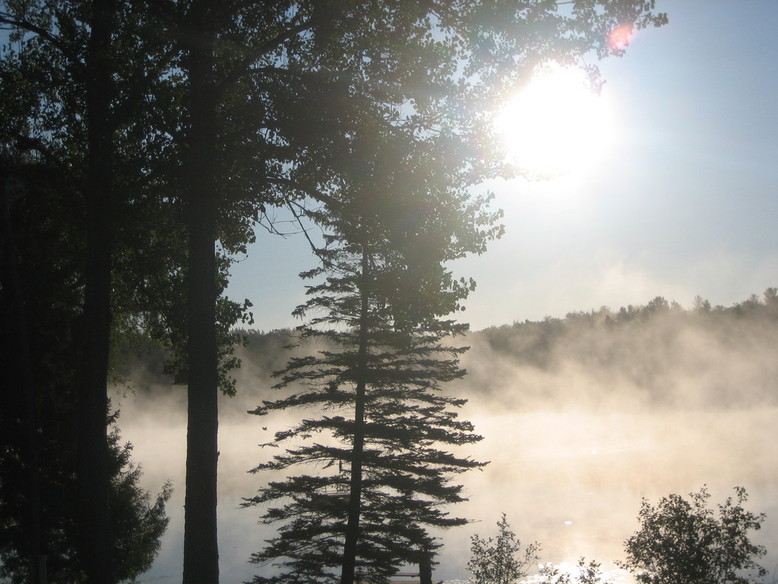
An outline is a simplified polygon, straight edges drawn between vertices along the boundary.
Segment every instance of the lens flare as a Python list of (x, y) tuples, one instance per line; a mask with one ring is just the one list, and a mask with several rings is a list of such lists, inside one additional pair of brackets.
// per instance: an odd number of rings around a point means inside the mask
[(611, 49), (620, 51), (625, 49), (630, 44), (635, 32), (633, 24), (622, 24), (611, 31), (608, 37), (608, 43)]

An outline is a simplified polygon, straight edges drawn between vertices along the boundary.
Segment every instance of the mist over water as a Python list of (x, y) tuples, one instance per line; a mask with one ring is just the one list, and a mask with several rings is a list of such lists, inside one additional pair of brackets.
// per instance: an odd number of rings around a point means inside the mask
[[(470, 535), (491, 536), (502, 511), (522, 542), (540, 541), (543, 561), (574, 563), (581, 556), (602, 562), (606, 569), (623, 558), (623, 541), (635, 531), (642, 496), (654, 501), (669, 493), (687, 494), (707, 484), (713, 506), (732, 494), (734, 485), (743, 485), (750, 495), (748, 509), (768, 514), (762, 530), (753, 534), (754, 540), (767, 546), (768, 554), (761, 563), (774, 575), (778, 566), (778, 361), (775, 357), (778, 335), (774, 321), (725, 319), (721, 326), (683, 314), (668, 314), (626, 327), (614, 327), (601, 319), (587, 319), (561, 327), (552, 322), (494, 329), (472, 334), (464, 341), (472, 347), (462, 361), (470, 374), (443, 390), (466, 396), (470, 401), (461, 413), (485, 439), (462, 452), (491, 463), (481, 471), (473, 471), (453, 478), (464, 485), (468, 502), (450, 508), (451, 513), (474, 520), (472, 524), (439, 534), (443, 543), (434, 579), (466, 578)], [(261, 359), (246, 357), (237, 375), (239, 396), (221, 401), (219, 491), (221, 580), (226, 583), (246, 581), (262, 569), (247, 562), (250, 554), (260, 549), (273, 528), (258, 524), (260, 508), (240, 509), (241, 498), (251, 496), (269, 477), (246, 473), (272, 454), (256, 446), (271, 439), (274, 432), (291, 425), (301, 412), (260, 418), (245, 412), (271, 396), (269, 372), (283, 365), (288, 355), (278, 350), (279, 344), (269, 344)], [(181, 578), (186, 420), (184, 388), (145, 380), (145, 389), (113, 399), (121, 411), (120, 425), (124, 439), (134, 443), (134, 459), (143, 466), (145, 487), (157, 491), (168, 478), (176, 489), (168, 507), (171, 522), (158, 559), (142, 582), (176, 582)]]

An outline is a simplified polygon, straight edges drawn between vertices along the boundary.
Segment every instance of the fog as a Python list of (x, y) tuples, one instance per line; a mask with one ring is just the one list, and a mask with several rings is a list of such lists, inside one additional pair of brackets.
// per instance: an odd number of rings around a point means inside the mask
[[(769, 550), (761, 563), (774, 574), (778, 564), (778, 370), (776, 325), (756, 318), (695, 318), (689, 313), (668, 312), (662, 315), (614, 327), (601, 315), (508, 327), (472, 334), (464, 341), (472, 347), (462, 361), (470, 374), (443, 390), (469, 397), (461, 416), (472, 421), (484, 440), (460, 452), (491, 463), (482, 470), (459, 475), (469, 501), (450, 510), (473, 521), (470, 525), (438, 534), (443, 543), (434, 579), (466, 578), (470, 535), (491, 536), (503, 511), (522, 542), (540, 541), (543, 561), (574, 562), (581, 556), (602, 562), (608, 568), (623, 557), (623, 541), (635, 531), (642, 496), (654, 501), (670, 493), (688, 494), (707, 484), (714, 505), (733, 493), (733, 486), (744, 485), (750, 496), (747, 508), (769, 515), (761, 530), (752, 536)], [(241, 498), (251, 496), (269, 477), (246, 472), (270, 455), (257, 446), (301, 414), (293, 412), (268, 419), (245, 414), (271, 393), (268, 372), (282, 365), (287, 356), (271, 343), (261, 360), (245, 352), (243, 366), (237, 373), (238, 397), (221, 401), (219, 495), (221, 581), (245, 582), (262, 569), (247, 562), (250, 554), (260, 549), (271, 528), (258, 524), (260, 508), (240, 509)], [(157, 492), (167, 479), (176, 489), (168, 507), (171, 520), (159, 557), (141, 582), (176, 582), (181, 578), (185, 435), (185, 390), (156, 377), (135, 375), (136, 391), (118, 390), (113, 403), (121, 409), (120, 425), (123, 437), (134, 445), (134, 458), (144, 469), (143, 485)]]

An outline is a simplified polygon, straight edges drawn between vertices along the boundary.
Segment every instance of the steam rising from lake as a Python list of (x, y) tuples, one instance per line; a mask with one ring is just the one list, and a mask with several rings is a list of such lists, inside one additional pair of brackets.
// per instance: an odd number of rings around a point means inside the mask
[[(769, 549), (763, 565), (774, 574), (778, 565), (778, 392), (778, 327), (772, 322), (726, 320), (722, 328), (713, 329), (709, 321), (669, 313), (634, 326), (616, 328), (599, 318), (560, 328), (548, 322), (476, 333), (465, 340), (473, 347), (463, 361), (470, 375), (445, 389), (470, 398), (461, 416), (474, 422), (484, 440), (466, 451), (476, 459), (492, 461), (485, 469), (460, 475), (470, 501), (450, 509), (454, 514), (475, 520), (471, 525), (439, 534), (444, 543), (434, 575), (436, 579), (466, 578), (470, 534), (491, 535), (502, 511), (523, 542), (540, 541), (544, 561), (574, 562), (581, 556), (600, 561), (606, 567), (623, 558), (623, 541), (634, 532), (642, 496), (655, 501), (668, 493), (688, 494), (707, 483), (714, 505), (730, 495), (735, 484), (747, 487), (750, 510), (769, 514), (766, 522), (753, 538)], [(246, 562), (272, 532), (258, 523), (258, 508), (240, 509), (241, 498), (251, 496), (266, 478), (245, 472), (270, 455), (256, 446), (269, 440), (275, 430), (290, 426), (299, 412), (264, 419), (244, 413), (272, 395), (268, 372), (283, 365), (287, 355), (270, 342), (261, 359), (247, 358), (237, 374), (239, 397), (222, 400), (220, 434), (220, 553), (222, 582), (244, 582), (260, 570)], [(184, 389), (147, 380), (139, 383), (147, 389), (113, 399), (121, 411), (122, 436), (134, 444), (134, 459), (143, 466), (145, 487), (156, 491), (170, 478), (176, 490), (168, 508), (171, 521), (158, 561), (142, 582), (178, 582), (181, 576), (184, 467), (186, 424)]]

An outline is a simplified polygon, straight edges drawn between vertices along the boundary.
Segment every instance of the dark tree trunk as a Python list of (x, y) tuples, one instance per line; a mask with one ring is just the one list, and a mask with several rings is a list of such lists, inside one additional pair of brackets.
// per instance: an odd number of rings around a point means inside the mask
[(34, 584), (45, 584), (46, 578), (41, 527), (40, 467), (39, 455), (37, 390), (33, 381), (27, 317), (22, 284), (18, 269), (18, 259), (10, 214), (11, 200), (10, 193), (6, 192), (6, 183), (0, 185), (3, 189), (3, 218), (2, 235), (5, 245), (3, 250), (6, 254), (3, 262), (9, 273), (7, 278), (8, 296), (11, 300), (16, 320), (16, 352), (13, 356), (16, 360), (24, 399), (24, 423), (25, 441), (24, 460), (26, 476), (26, 489), (27, 526), (29, 553), (29, 583)]
[(360, 529), (363, 453), (364, 453), (367, 362), (367, 347), (369, 308), (369, 296), (367, 291), (368, 265), (367, 247), (363, 247), (362, 263), (361, 267), (362, 275), (359, 341), (355, 398), (354, 436), (353, 441), (350, 481), (350, 492), (348, 506), (348, 514), (342, 563), (341, 584), (353, 584), (355, 580), (356, 558)]
[(79, 506), (79, 551), (80, 563), (89, 584), (114, 584), (113, 535), (111, 531), (109, 504), (110, 471), (107, 432), (107, 384), (110, 326), (113, 185), (112, 126), (110, 122), (110, 104), (112, 92), (110, 44), (116, 5), (115, 0), (93, 0), (92, 5), (91, 32), (87, 55), (86, 85), (88, 147), (88, 160), (86, 194), (87, 222), (87, 245), (85, 275), (85, 302), (84, 307), (82, 392), (79, 407), (79, 445), (78, 454)]
[(187, 31), (190, 131), (187, 145), (184, 186), (188, 200), (187, 218), (188, 226), (188, 413), (183, 584), (217, 584), (219, 577), (217, 531), (217, 506), (218, 364), (216, 334), (216, 310), (215, 221), (217, 209), (214, 174), (215, 106), (213, 78), (213, 25), (208, 2), (195, 0), (192, 5)]
[(420, 584), (432, 584), (432, 568), (430, 554), (427, 550), (424, 550), (420, 558), (419, 563), (419, 574)]

